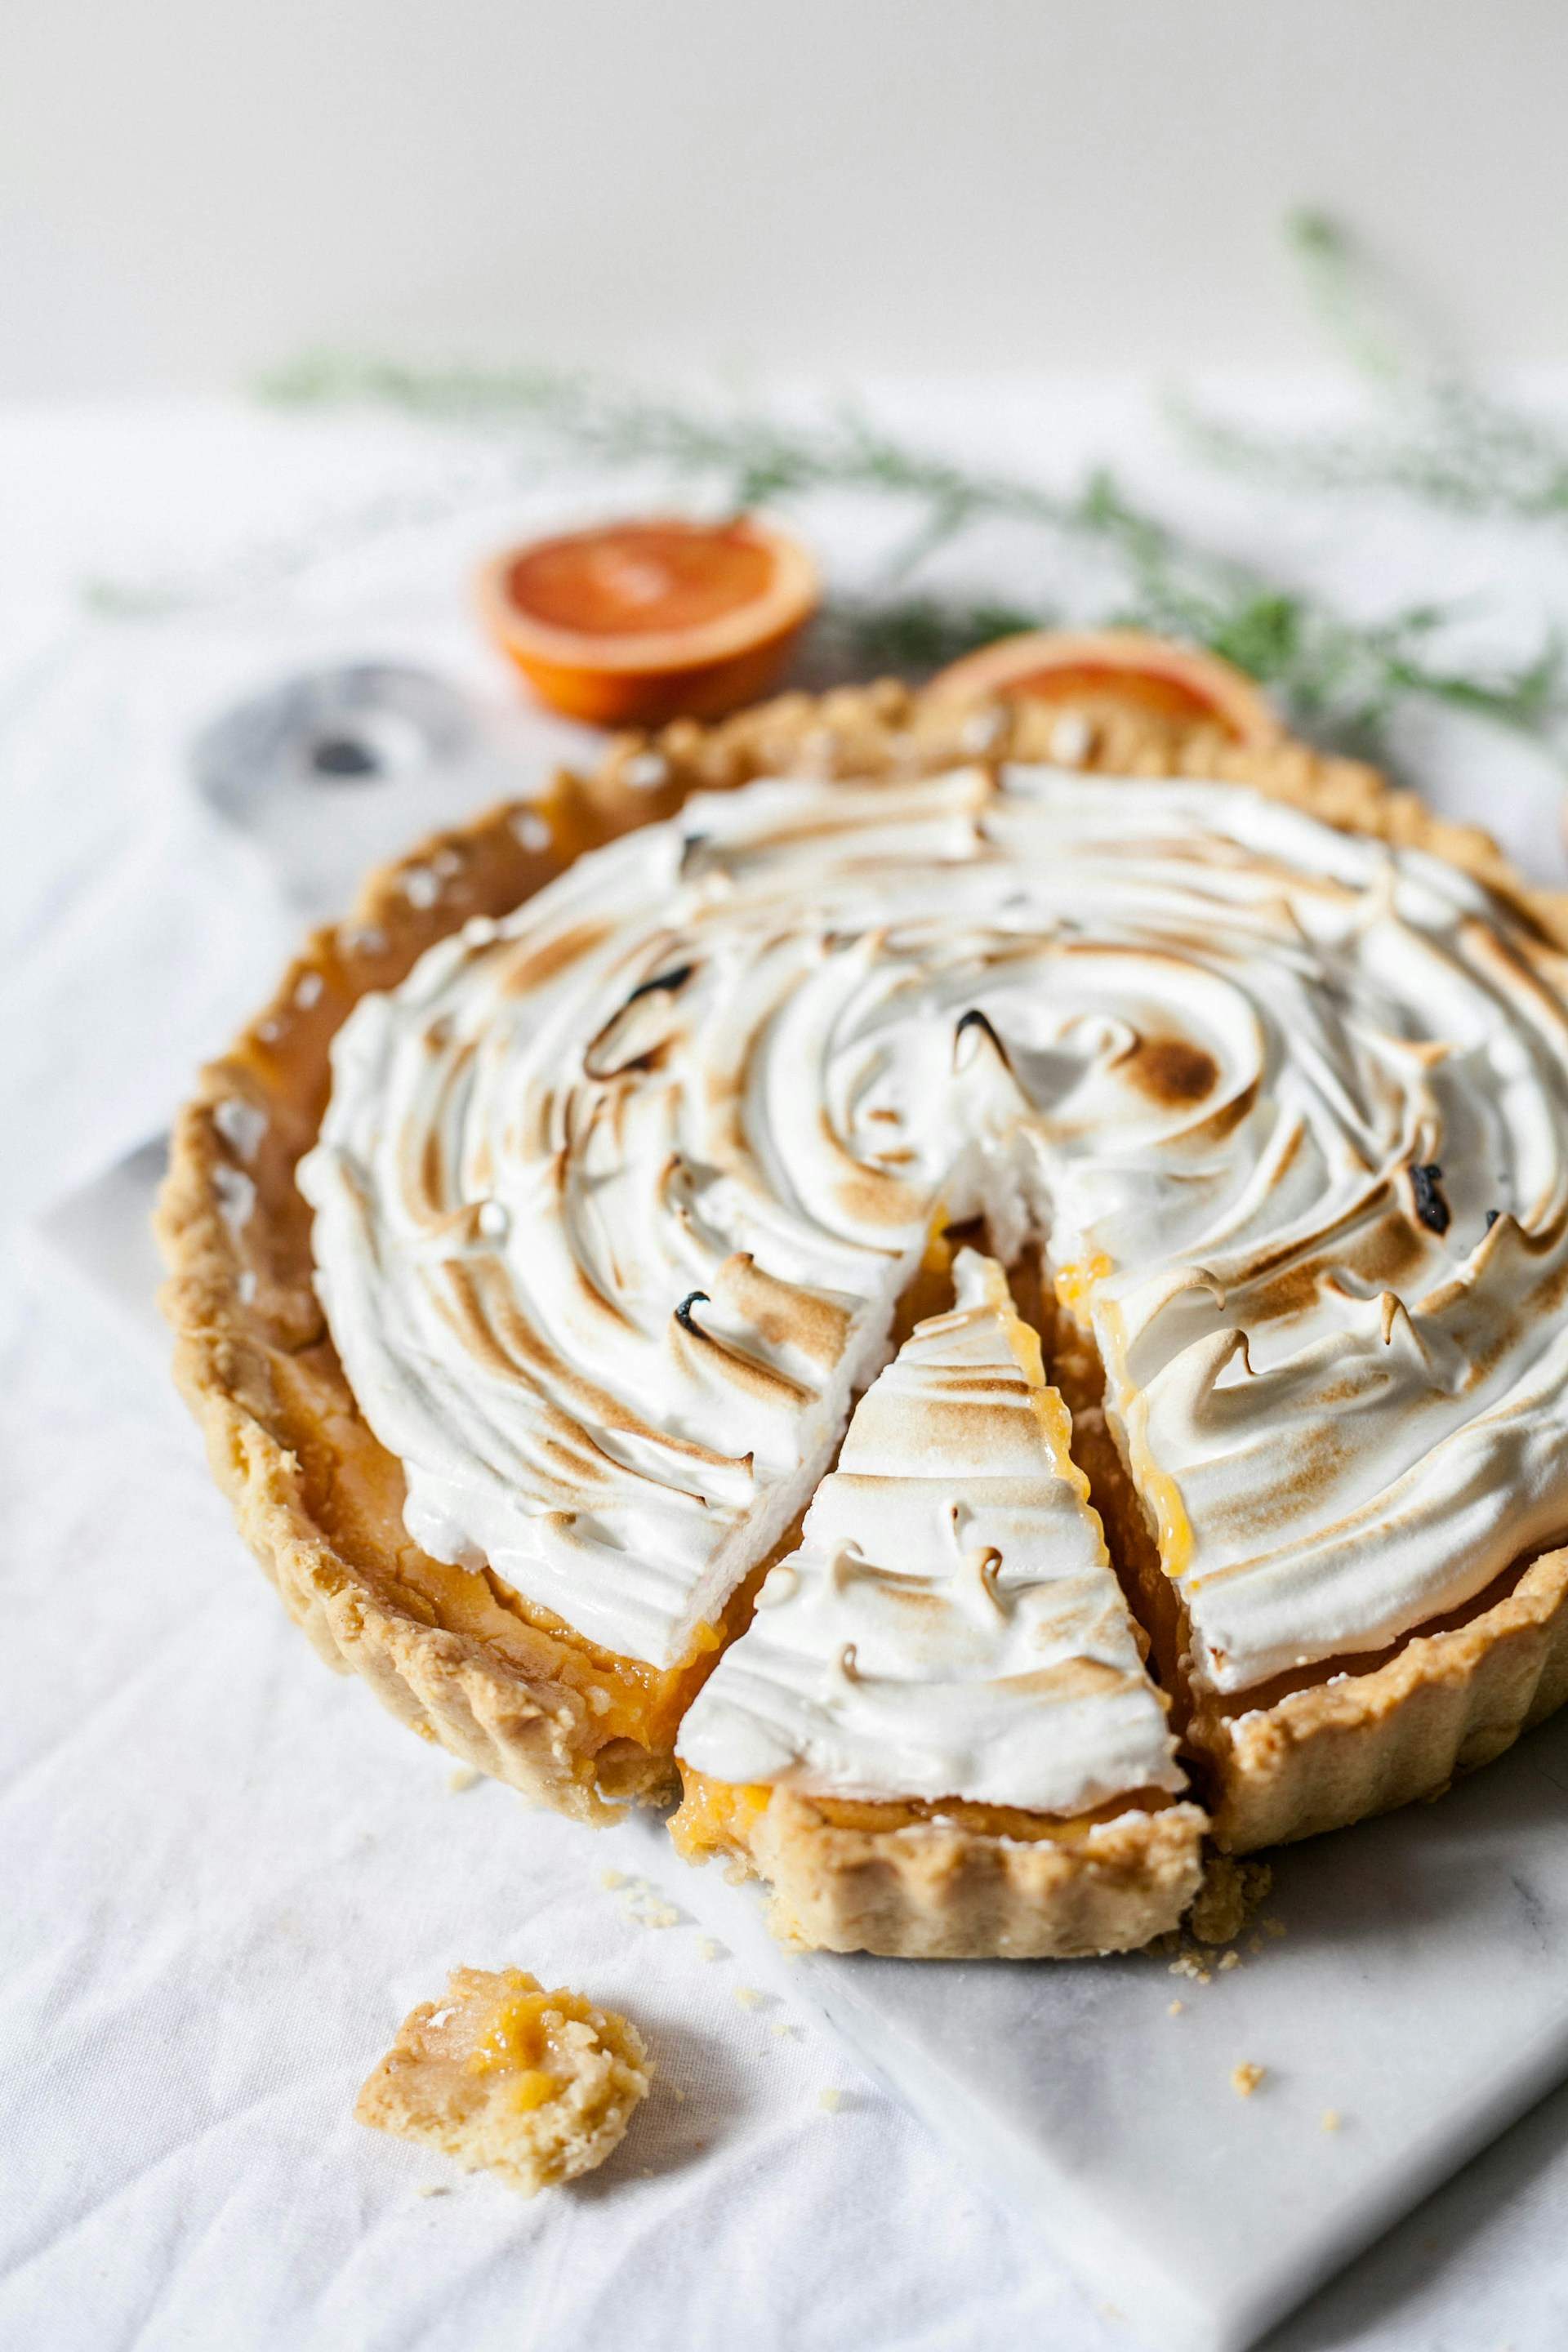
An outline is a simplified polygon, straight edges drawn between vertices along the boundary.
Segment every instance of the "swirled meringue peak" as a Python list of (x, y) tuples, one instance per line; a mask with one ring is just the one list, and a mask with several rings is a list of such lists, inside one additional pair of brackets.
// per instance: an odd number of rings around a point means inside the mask
[(1064, 1303), (1094, 1335), (1106, 1368), (1108, 1415), (1186, 1607), (1196, 1673), (1226, 1694), (1309, 1664), (1370, 1651), (1476, 1595), (1513, 1560), (1568, 1528), (1568, 1038), (1563, 962), (1520, 913), (1436, 858), (1337, 830), (1233, 784), (1108, 779), (1016, 765), (891, 784), (759, 782), (593, 852), (501, 924), (479, 923), (431, 950), (394, 993), (363, 999), (337, 1036), (331, 1103), (299, 1181), (312, 1207), (319, 1288), (349, 1381), (371, 1429), (405, 1465), (409, 1532), (437, 1558), (490, 1569), (594, 1642), (658, 1665), (676, 1663), (798, 1515), (830, 1463), (852, 1399), (887, 1359), (892, 1316), (934, 1220), (983, 1215), (1001, 1257), (1040, 1236)]
[(1066, 1814), (1132, 1791), (1183, 1785), (1162, 1703), (1147, 1676), (1083, 1474), (1072, 1460), (1068, 1408), (1044, 1382), (1038, 1339), (1018, 1321), (1001, 1266), (966, 1249), (957, 1256), (955, 1309), (921, 1323), (856, 1407), (836, 1469), (819, 1486), (805, 1517), (800, 1549), (769, 1570), (752, 1625), (726, 1653), (683, 1721), (677, 1747), (682, 1763), (726, 1782), (787, 1783), (818, 1794), (952, 1798)]

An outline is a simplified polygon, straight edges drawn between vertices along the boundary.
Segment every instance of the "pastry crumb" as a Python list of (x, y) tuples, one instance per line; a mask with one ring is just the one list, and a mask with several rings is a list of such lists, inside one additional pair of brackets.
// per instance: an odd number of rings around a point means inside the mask
[(1342, 2119), (1339, 2111), (1333, 2108), (1327, 2108), (1322, 2111), (1321, 2118), (1321, 2129), (1326, 2133), (1335, 2133), (1341, 2128)]
[(733, 1997), (738, 2005), (748, 2010), (754, 2010), (763, 2002), (764, 1995), (757, 1990), (745, 1984), (734, 1988)]
[(1218, 1953), (1216, 1946), (1234, 1947), (1249, 1928), (1254, 1930), (1247, 1949), (1253, 1954), (1262, 1951), (1262, 1932), (1269, 1924), (1258, 1918), (1259, 1907), (1271, 1891), (1273, 1874), (1268, 1864), (1214, 1854), (1207, 1864), (1200, 1890), (1178, 1930), (1168, 1931), (1152, 1939), (1147, 1948), (1159, 1955), (1174, 1954), (1167, 1962), (1168, 1972), (1199, 1985), (1210, 1985), (1215, 1973), (1233, 1971), (1241, 1965), (1241, 1951), (1232, 1948)]
[(483, 1776), (474, 1768), (468, 1766), (459, 1766), (448, 1772), (447, 1785), (449, 1792), (455, 1794), (465, 1792), (477, 1785)]
[(1181, 1999), (1174, 1999), (1167, 2006), (1167, 2015), (1173, 2018), (1184, 2013), (1185, 2004)]
[(1247, 2061), (1232, 2068), (1230, 2078), (1231, 2085), (1238, 2096), (1250, 2098), (1266, 2079), (1267, 2067)]
[(699, 1947), (700, 1957), (706, 1961), (712, 1962), (725, 1957), (726, 1948), (715, 1938), (704, 1936), (700, 1940)]
[(600, 1885), (608, 1891), (615, 1891), (624, 1888), (627, 1883), (626, 1874), (615, 1869), (605, 1869), (600, 1874)]
[(819, 2092), (818, 2105), (826, 2112), (836, 2113), (841, 2108), (844, 2095), (840, 2089), (829, 2087)]
[(431, 2182), (419, 2185), (416, 2192), (420, 2199), (430, 2199), (445, 2196), (450, 2193), (450, 2184)]
[(353, 2114), (366, 2125), (440, 2150), (467, 2169), (489, 2168), (524, 2196), (573, 2179), (599, 2166), (618, 2144), (649, 2084), (651, 2066), (641, 2035), (630, 2021), (565, 1988), (546, 1991), (536, 1978), (519, 1969), (491, 1971), (454, 1969), (443, 2004), (422, 2003), (404, 2021), (391, 2048), (361, 2088)]
[(1203, 1944), (1231, 1945), (1245, 1932), (1272, 1889), (1273, 1871), (1267, 1863), (1234, 1859), (1223, 1854), (1212, 1857), (1205, 1868), (1203, 1883), (1187, 1916), (1190, 1933)]
[(780, 2039), (788, 2038), (793, 2034), (794, 2027), (790, 2021), (782, 2019), (773, 2021), (771, 2031), (774, 2037)]

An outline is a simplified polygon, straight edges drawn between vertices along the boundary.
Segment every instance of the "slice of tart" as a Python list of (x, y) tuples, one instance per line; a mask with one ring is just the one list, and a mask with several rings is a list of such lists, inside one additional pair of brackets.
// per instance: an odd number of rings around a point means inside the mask
[(1151, 1681), (1072, 1444), (1067, 1407), (1045, 1381), (1038, 1339), (1019, 1320), (1000, 1265), (969, 1249), (956, 1257), (954, 1307), (921, 1323), (857, 1406), (838, 1462), (807, 1510), (800, 1548), (769, 1572), (752, 1625), (721, 1660), (683, 1723), (677, 1748), (686, 1792), (672, 1834), (689, 1860), (730, 1853), (772, 1883), (780, 1931), (814, 1946), (909, 1955), (1063, 1956), (1137, 1946), (1175, 1923), (1197, 1887), (1202, 1814), (1187, 1802), (1162, 1696)]

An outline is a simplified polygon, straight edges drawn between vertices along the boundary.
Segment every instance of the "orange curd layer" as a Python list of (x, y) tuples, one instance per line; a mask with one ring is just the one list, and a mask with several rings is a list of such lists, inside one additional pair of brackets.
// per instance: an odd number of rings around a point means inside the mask
[[(876, 1833), (935, 1823), (959, 1827), (974, 1833), (1027, 1842), (1075, 1843), (1095, 1827), (1130, 1811), (1148, 1812), (1162, 1810), (1173, 1801), (1162, 1790), (1131, 1790), (1069, 1817), (957, 1799), (854, 1799), (804, 1793), (804, 1801), (820, 1819), (834, 1828)], [(746, 1856), (753, 1834), (775, 1793), (770, 1785), (723, 1783), (682, 1765), (683, 1800), (670, 1824), (671, 1834), (683, 1858), (699, 1863), (721, 1853)]]

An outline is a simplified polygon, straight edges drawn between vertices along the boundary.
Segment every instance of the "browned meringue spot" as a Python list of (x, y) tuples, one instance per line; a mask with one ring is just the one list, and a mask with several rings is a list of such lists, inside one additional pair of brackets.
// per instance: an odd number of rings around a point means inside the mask
[(711, 1278), (714, 1295), (769, 1347), (788, 1346), (827, 1372), (842, 1357), (853, 1319), (847, 1307), (834, 1299), (764, 1273), (750, 1253), (737, 1253), (725, 1259)]
[(677, 1355), (696, 1354), (698, 1360), (710, 1362), (730, 1383), (761, 1402), (799, 1407), (810, 1402), (812, 1391), (783, 1371), (744, 1352), (732, 1342), (703, 1328), (693, 1314), (680, 1312), (679, 1307), (670, 1313), (669, 1344)]
[(525, 933), (508, 958), (500, 985), (502, 995), (519, 995), (541, 986), (596, 950), (609, 937), (612, 926), (605, 920), (585, 921), (540, 941), (531, 941)]
[(1201, 1103), (1213, 1090), (1221, 1076), (1218, 1063), (1206, 1049), (1177, 1035), (1162, 1034), (1141, 1038), (1119, 1066), (1131, 1082), (1160, 1106), (1172, 1108)]
[(1426, 1260), (1427, 1249), (1409, 1217), (1392, 1208), (1369, 1223), (1336, 1240), (1332, 1258), (1310, 1253), (1284, 1265), (1247, 1290), (1248, 1322), (1258, 1324), (1309, 1310), (1315, 1305), (1323, 1284), (1347, 1272), (1378, 1289), (1394, 1290)]
[[(1216, 1506), (1210, 1516), (1214, 1540), (1222, 1545), (1229, 1538), (1256, 1541), (1276, 1528), (1288, 1529), (1299, 1514), (1312, 1504), (1341, 1470), (1351, 1449), (1345, 1435), (1331, 1423), (1313, 1431), (1295, 1433), (1288, 1447), (1281, 1447), (1281, 1466), (1270, 1486), (1249, 1496), (1244, 1505)], [(1246, 1572), (1249, 1560), (1213, 1570), (1186, 1580), (1189, 1592), (1221, 1585)]]
[[(438, 1297), (438, 1310), (448, 1316), (478, 1362), (504, 1379), (524, 1374), (534, 1381), (540, 1400), (542, 1428), (554, 1433), (557, 1444), (570, 1443), (592, 1454), (603, 1472), (604, 1455), (588, 1433), (589, 1424), (608, 1433), (630, 1437), (658, 1449), (667, 1459), (706, 1467), (727, 1466), (731, 1457), (653, 1425), (630, 1404), (598, 1385), (567, 1360), (521, 1307), (512, 1286), (491, 1268), (450, 1259), (440, 1269), (450, 1302)], [(547, 1390), (568, 1402), (577, 1419), (545, 1402)]]
[(996, 1687), (1002, 1691), (1029, 1693), (1054, 1701), (1097, 1697), (1121, 1689), (1141, 1685), (1142, 1678), (1100, 1661), (1085, 1656), (1067, 1659), (1023, 1675), (999, 1678)]
[(921, 1420), (932, 1448), (967, 1450), (972, 1459), (984, 1451), (988, 1434), (994, 1427), (994, 1406), (1013, 1396), (1026, 1400), (1029, 1393), (1026, 1382), (1006, 1383), (997, 1381), (991, 1383), (986, 1396), (973, 1399), (931, 1400), (921, 1405)]

